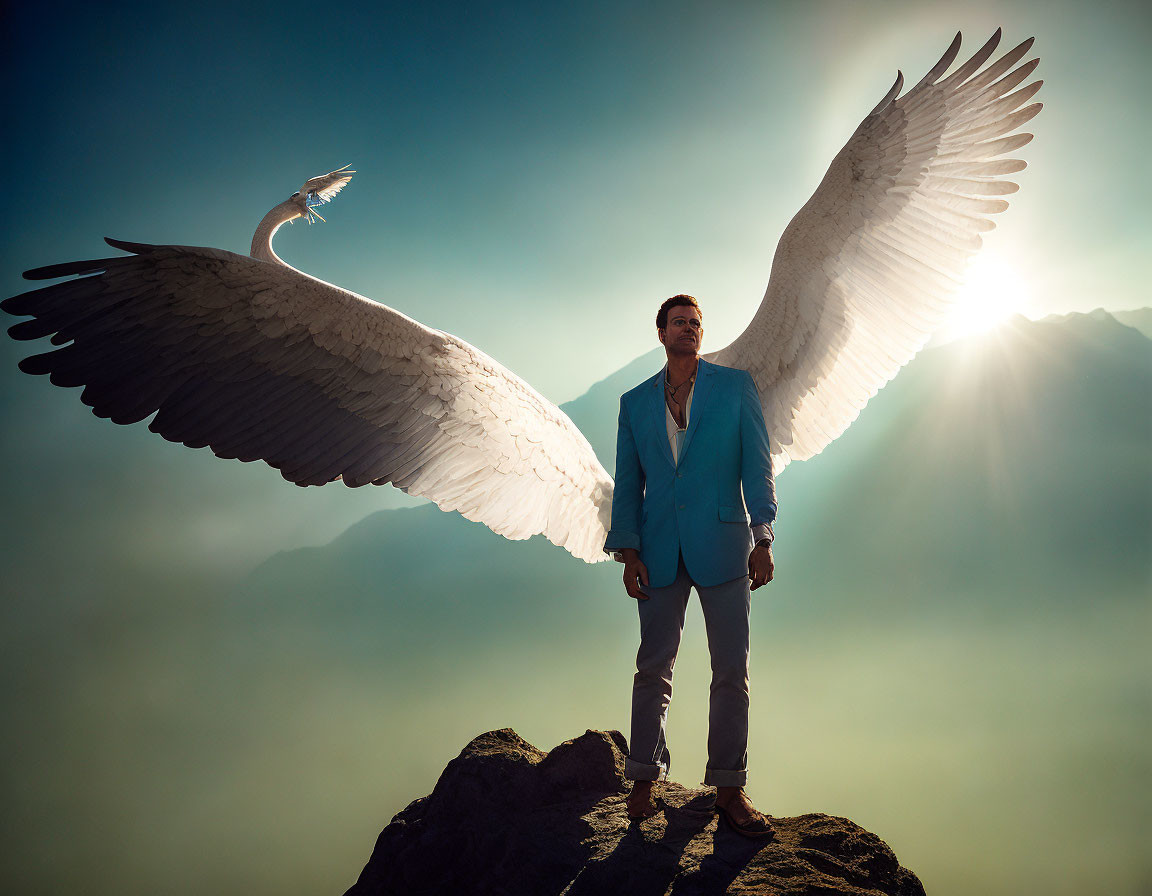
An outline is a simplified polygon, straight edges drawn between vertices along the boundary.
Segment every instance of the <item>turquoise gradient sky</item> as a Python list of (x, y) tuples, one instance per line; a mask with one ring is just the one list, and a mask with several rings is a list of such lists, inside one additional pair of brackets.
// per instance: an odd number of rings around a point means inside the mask
[(105, 252), (100, 237), (215, 246), (244, 252), (260, 216), (310, 176), (350, 162), (361, 172), (319, 226), (286, 228), (276, 246), (290, 263), (476, 343), (556, 401), (568, 400), (653, 344), (652, 310), (661, 297), (684, 290), (702, 297), (709, 313), (708, 345), (718, 349), (741, 330), (764, 289), (776, 240), (859, 120), (885, 92), (899, 67), (913, 84), (961, 29), (970, 53), (1000, 24), (1006, 47), (1035, 34), (1045, 85), (1018, 197), (987, 241), (987, 257), (1011, 268), (1028, 294), (1030, 313), (1144, 306), (1150, 180), (1141, 155), (1152, 134), (1147, 108), (1152, 17), (1142, 3), (978, 2), (962, 3), (662, 3), (329, 5), (232, 3), (185, 7), (113, 4), (13, 8), (6, 23), (3, 167), (8, 181), (8, 235), (0, 254), (4, 294), (21, 291), (21, 269)]
[[(360, 171), (318, 225), (284, 228), (276, 247), (289, 263), (475, 342), (559, 403), (653, 348), (652, 314), (661, 297), (688, 290), (706, 301), (710, 348), (738, 333), (762, 292), (777, 238), (862, 115), (886, 92), (898, 66), (914, 82), (962, 29), (967, 54), (1002, 24), (1006, 47), (1035, 34), (1045, 86), (1021, 191), (986, 247), (1030, 292), (1036, 313), (1147, 306), (1149, 87), (1150, 15), (1141, 3), (712, 3), (311, 5), (61, 6), (6, 12), (1, 160), (8, 182), (0, 281), (3, 296), (23, 291), (22, 269), (109, 252), (101, 236), (246, 249), (260, 216), (310, 176), (349, 162)], [(425, 541), (435, 594), (390, 592), (391, 529), (347, 528), (377, 508), (413, 503), (393, 489), (292, 489), (265, 465), (228, 463), (95, 418), (68, 392), (16, 372), (16, 358), (36, 348), (0, 341), (0, 454), (6, 459), (3, 704), (9, 717), (5, 787), (13, 813), (10, 863), (36, 881), (76, 881), (95, 892), (156, 892), (157, 880), (188, 892), (312, 892), (350, 879), (390, 814), (429, 789), (448, 758), (481, 729), (512, 725), (545, 749), (591, 726), (625, 725), (635, 618), (613, 568), (583, 566), (540, 540), (514, 546), (443, 513)], [(1130, 470), (1147, 471), (1147, 444), (1053, 414), (1052, 403), (1126, 420), (1123, 370), (1078, 405), (1075, 389), (1032, 389), (1001, 419), (959, 414), (996, 402), (933, 403), (938, 381), (972, 386), (932, 357), (939, 380), (906, 371), (826, 453), (785, 473), (780, 578), (758, 623), (756, 800), (775, 811), (844, 813), (884, 835), (936, 893), (1023, 892), (1044, 874), (1048, 892), (1074, 894), (1101, 867), (1115, 880), (1150, 881), (1138, 844), (1147, 816), (1147, 599), (1104, 564), (1081, 563), (1080, 542), (1116, 544), (1113, 494), (1139, 494)], [(930, 526), (907, 523), (955, 486), (954, 468), (1033, 430), (1041, 447), (1008, 455), (1044, 498), (1046, 475), (1066, 475), (1098, 502), (1016, 517), (938, 514)], [(1059, 562), (1020, 561), (1041, 584), (961, 603), (933, 590), (947, 537), (964, 522), (972, 543), (1010, 531), (1012, 548), (1042, 540)], [(671, 723), (686, 784), (701, 764), (707, 659), (696, 609), (686, 639)], [(431, 678), (414, 662), (456, 600), (499, 631), (474, 665), (444, 663)], [(357, 570), (343, 605), (304, 581), (298, 606), (270, 587), (266, 601), (238, 600), (232, 588), (264, 560), (268, 569)], [(823, 551), (864, 517), (874, 538), (868, 592), (839, 586)], [(537, 633), (567, 612), (585, 626), (593, 606), (611, 636), (557, 645)], [(1052, 385), (1046, 350), (1096, 376), (1107, 365), (1055, 338), (1038, 341), (1032, 371)], [(891, 443), (919, 458), (876, 483), (877, 459)], [(939, 425), (952, 450), (917, 452), (916, 433)], [(1054, 599), (1050, 579), (1074, 566), (1093, 582), (1068, 577)], [(365, 573), (340, 551), (364, 539)], [(505, 630), (498, 612), (539, 601)], [(451, 584), (477, 575), (480, 595)], [(614, 397), (596, 417), (611, 429)], [(554, 676), (524, 675), (550, 661)], [(921, 545), (904, 558), (906, 531)], [(802, 668), (791, 685), (772, 676)]]

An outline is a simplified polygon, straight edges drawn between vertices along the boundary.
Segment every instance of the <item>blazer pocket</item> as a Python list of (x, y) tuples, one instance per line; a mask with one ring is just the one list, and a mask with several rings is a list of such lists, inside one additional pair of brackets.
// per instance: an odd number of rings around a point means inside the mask
[(720, 521), (726, 522), (747, 524), (751, 521), (748, 515), (741, 507), (721, 506), (718, 509), (718, 517)]

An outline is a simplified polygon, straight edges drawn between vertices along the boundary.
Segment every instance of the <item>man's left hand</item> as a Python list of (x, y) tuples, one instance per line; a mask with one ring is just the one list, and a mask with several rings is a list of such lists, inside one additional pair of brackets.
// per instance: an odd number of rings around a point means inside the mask
[(754, 547), (749, 557), (749, 577), (751, 581), (751, 590), (755, 590), (773, 579), (774, 565), (770, 545)]

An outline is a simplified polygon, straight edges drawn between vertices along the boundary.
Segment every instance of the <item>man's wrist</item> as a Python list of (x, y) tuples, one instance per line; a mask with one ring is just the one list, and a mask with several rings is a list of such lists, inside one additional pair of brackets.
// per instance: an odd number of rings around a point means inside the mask
[(762, 542), (767, 542), (769, 547), (774, 538), (774, 532), (771, 522), (761, 522), (751, 526), (752, 541), (754, 546), (761, 546)]

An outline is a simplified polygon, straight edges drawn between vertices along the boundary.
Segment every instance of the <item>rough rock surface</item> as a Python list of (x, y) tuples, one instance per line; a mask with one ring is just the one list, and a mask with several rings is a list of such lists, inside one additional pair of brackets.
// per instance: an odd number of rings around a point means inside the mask
[(591, 731), (544, 754), (508, 728), (478, 736), (446, 767), (432, 794), (408, 805), (383, 831), (365, 868), (346, 896), (445, 894), (540, 896), (740, 894), (772, 894), (776, 896), (925, 896), (920, 880), (900, 864), (885, 842), (846, 819), (819, 814), (773, 819), (776, 835), (772, 840), (749, 840), (717, 821), (713, 790), (691, 790), (671, 782), (654, 787), (657, 815), (638, 823), (629, 821), (623, 801), (630, 785), (622, 776), (626, 743), (620, 732)]

